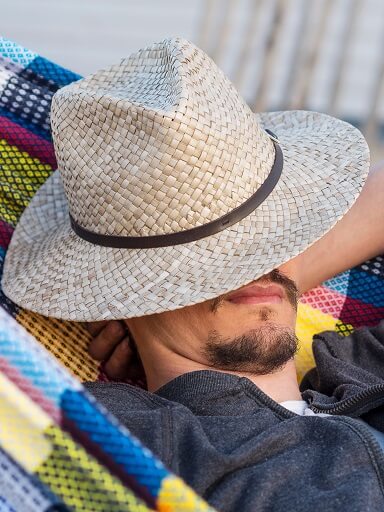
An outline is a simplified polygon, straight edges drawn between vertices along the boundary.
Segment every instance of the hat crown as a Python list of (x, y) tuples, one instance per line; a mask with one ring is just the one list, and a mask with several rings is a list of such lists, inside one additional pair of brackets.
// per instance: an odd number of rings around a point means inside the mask
[(200, 226), (221, 217), (239, 206), (258, 190), (272, 167), (275, 155), (272, 141), (260, 126), (255, 116), (223, 73), (203, 51), (184, 39), (173, 37), (139, 51), (117, 64), (61, 89), (55, 95), (52, 103), (51, 122), (57, 160), (71, 215), (82, 227), (100, 234), (126, 236), (144, 236), (174, 233)]

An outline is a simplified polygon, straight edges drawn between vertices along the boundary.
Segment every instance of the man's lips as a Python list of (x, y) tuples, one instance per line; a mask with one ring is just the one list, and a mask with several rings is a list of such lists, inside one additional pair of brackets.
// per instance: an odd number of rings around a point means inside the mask
[(284, 290), (281, 286), (276, 284), (263, 286), (256, 284), (252, 284), (230, 294), (226, 298), (227, 301), (237, 304), (249, 304), (272, 303), (282, 303), (284, 296)]

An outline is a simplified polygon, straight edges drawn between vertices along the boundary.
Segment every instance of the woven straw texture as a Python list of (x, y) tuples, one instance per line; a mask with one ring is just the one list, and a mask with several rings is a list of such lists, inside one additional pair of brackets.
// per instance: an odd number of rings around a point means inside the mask
[[(84, 412), (89, 405), (77, 383), (43, 351), (39, 350), (34, 340), (18, 327), (11, 317), (16, 319), (78, 379), (93, 380), (101, 376), (99, 365), (90, 359), (86, 352), (89, 336), (80, 324), (51, 319), (20, 308), (0, 292), (0, 304), (7, 314), (0, 313), (0, 374), (8, 378), (36, 407), (19, 411), (20, 395), (15, 398), (15, 390), (3, 379), (1, 418), (20, 426), (13, 439), (18, 459), (9, 455), (12, 446), (0, 439), (0, 508), (7, 511), (46, 510), (49, 504), (61, 504), (76, 510), (143, 510), (180, 511), (206, 509), (178, 479), (169, 475), (161, 481), (151, 478), (150, 458), (146, 451), (128, 452), (129, 467), (126, 472), (133, 477), (143, 476), (143, 456), (147, 457), (148, 482), (159, 482), (156, 506), (146, 506), (125, 486), (120, 484), (100, 460), (90, 459), (93, 453), (102, 458), (108, 447), (118, 446), (121, 457), (121, 446), (126, 446), (127, 433), (119, 428), (112, 433), (109, 423), (118, 428), (118, 423), (94, 406), (101, 414)], [(80, 77), (7, 40), (0, 39), (0, 52), (7, 60), (0, 60), (0, 255), (1, 266), (16, 223), (25, 207), (56, 166), (50, 132), (43, 126), (50, 106), (42, 104), (45, 94), (51, 96), (60, 87)], [(362, 325), (374, 325), (384, 317), (384, 258), (377, 257), (335, 277), (302, 297), (299, 307), (297, 329), (301, 347), (296, 361), (299, 377), (313, 365), (311, 345), (313, 334), (329, 328), (345, 334)], [(91, 448), (86, 436), (73, 441), (65, 420), (69, 411), (80, 425), (84, 417), (95, 418), (87, 427), (95, 443)], [(36, 439), (51, 450), (50, 455), (33, 471), (30, 455)], [(37, 428), (37, 418), (42, 428), (48, 414), (51, 424), (43, 432)], [(27, 91), (26, 95), (19, 94), (22, 89)], [(20, 412), (25, 415), (20, 424)]]
[[(77, 321), (124, 318), (169, 310), (203, 301), (235, 289), (261, 276), (300, 253), (329, 230), (354, 202), (364, 182), (369, 167), (369, 152), (363, 136), (350, 125), (323, 114), (299, 111), (252, 114), (229, 81), (204, 52), (183, 39), (169, 39), (140, 51), (118, 64), (61, 89), (54, 97), (51, 120), (59, 170), (41, 187), (20, 219), (7, 254), (2, 289), (16, 303), (41, 314)], [(120, 249), (97, 246), (78, 237), (71, 228), (69, 214), (85, 229), (108, 235), (144, 236), (178, 232), (214, 220), (245, 202), (263, 184), (274, 162), (274, 146), (264, 127), (278, 134), (284, 157), (284, 168), (281, 178), (272, 193), (254, 212), (229, 228), (214, 235), (187, 244), (153, 249)]]

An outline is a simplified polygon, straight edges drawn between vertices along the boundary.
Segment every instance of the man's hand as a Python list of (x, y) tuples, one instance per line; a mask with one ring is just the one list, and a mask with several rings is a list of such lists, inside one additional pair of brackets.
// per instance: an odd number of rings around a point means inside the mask
[(123, 321), (114, 320), (110, 321), (91, 322), (86, 324), (87, 329), (93, 337), (90, 343), (88, 350), (89, 354), (96, 360), (104, 362), (103, 369), (109, 378), (116, 380), (123, 380), (127, 378), (135, 380), (141, 375), (141, 365), (135, 350), (131, 344), (128, 331)]

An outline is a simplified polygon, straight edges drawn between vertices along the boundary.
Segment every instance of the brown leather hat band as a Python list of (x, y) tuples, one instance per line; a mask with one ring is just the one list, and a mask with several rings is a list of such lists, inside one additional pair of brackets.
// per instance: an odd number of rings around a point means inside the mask
[(179, 232), (169, 234), (145, 236), (140, 237), (105, 235), (96, 233), (88, 230), (82, 227), (70, 216), (71, 224), (73, 230), (79, 237), (93, 244), (101, 246), (116, 248), (138, 249), (140, 248), (145, 249), (172, 246), (192, 242), (215, 234), (237, 223), (256, 209), (270, 194), (275, 187), (281, 175), (283, 167), (283, 153), (278, 143), (273, 139), (275, 150), (275, 160), (272, 168), (267, 178), (257, 191), (244, 203), (227, 214), (213, 221), (198, 227)]

